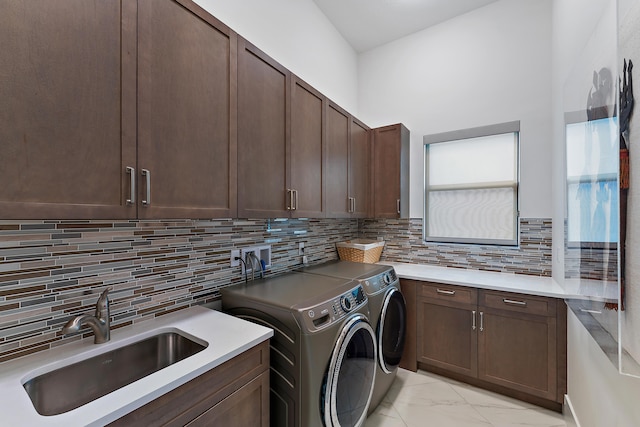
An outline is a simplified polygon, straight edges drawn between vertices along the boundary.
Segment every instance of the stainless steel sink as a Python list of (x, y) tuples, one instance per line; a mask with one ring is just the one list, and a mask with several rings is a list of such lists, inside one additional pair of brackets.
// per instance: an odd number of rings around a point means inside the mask
[(133, 382), (202, 351), (206, 347), (178, 333), (166, 332), (125, 346), (59, 369), (38, 376), (28, 381), (23, 385), (38, 413), (46, 416), (59, 414), (72, 410)]

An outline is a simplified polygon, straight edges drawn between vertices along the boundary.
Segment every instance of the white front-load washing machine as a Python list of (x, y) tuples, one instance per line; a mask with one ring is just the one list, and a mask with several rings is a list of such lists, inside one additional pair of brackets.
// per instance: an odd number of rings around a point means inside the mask
[(399, 281), (394, 269), (390, 266), (354, 262), (338, 260), (303, 268), (301, 272), (358, 281), (362, 286), (368, 298), (371, 323), (375, 327), (378, 356), (375, 385), (369, 412), (373, 411), (383, 399), (394, 381), (403, 352), (406, 335), (406, 304), (400, 289)]
[(271, 425), (279, 427), (356, 427), (364, 424), (372, 397), (377, 363), (377, 348), (375, 334), (369, 320), (368, 300), (362, 284), (352, 280), (300, 273), (290, 273), (280, 276), (222, 288), (222, 309), (231, 314), (275, 329), (271, 340), (270, 411)]

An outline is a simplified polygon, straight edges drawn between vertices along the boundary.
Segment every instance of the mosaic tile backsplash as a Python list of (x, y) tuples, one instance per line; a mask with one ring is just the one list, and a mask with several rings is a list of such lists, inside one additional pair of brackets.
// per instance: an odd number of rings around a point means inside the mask
[[(106, 287), (110, 287), (111, 324), (113, 329), (195, 305), (208, 303), (219, 298), (218, 288), (243, 281), (241, 267), (230, 268), (230, 249), (269, 244), (272, 249), (271, 267), (266, 275), (279, 274), (301, 265), (302, 259), (298, 254), (298, 242), (304, 242), (309, 263), (317, 263), (337, 258), (335, 243), (357, 237), (358, 220), (228, 220), (204, 221), (192, 220), (162, 221), (33, 221), (17, 223), (0, 222), (0, 362), (79, 339), (81, 335), (63, 337), (60, 331), (63, 324), (73, 315), (93, 311), (99, 295)], [(91, 336), (90, 330), (86, 329), (83, 336)]]
[(520, 219), (520, 247), (485, 245), (426, 243), (422, 240), (422, 218), (393, 220), (387, 219), (361, 219), (359, 229), (361, 237), (375, 239), (381, 236), (385, 241), (385, 247), (381, 259), (386, 261), (436, 265), (450, 267), (543, 276), (552, 276), (552, 219)]
[(219, 288), (244, 281), (241, 268), (229, 266), (231, 249), (270, 244), (272, 249), (272, 264), (266, 275), (276, 275), (300, 266), (303, 258), (298, 254), (298, 242), (304, 242), (309, 264), (314, 264), (338, 258), (334, 243), (357, 237), (384, 238), (386, 245), (382, 255), (383, 260), (440, 265), (444, 266), (539, 275), (551, 275), (551, 221), (546, 219), (521, 219), (521, 244), (519, 248), (465, 245), (423, 244), (421, 219), (398, 220), (313, 219), (280, 221), (256, 219), (226, 219), (222, 220), (120, 221), (32, 221), (20, 222), (0, 221), (0, 362), (43, 350), (91, 335), (89, 328), (77, 335), (63, 336), (59, 330), (72, 315), (93, 311), (98, 296), (106, 287), (110, 287), (112, 329), (122, 327), (191, 306), (219, 300)]

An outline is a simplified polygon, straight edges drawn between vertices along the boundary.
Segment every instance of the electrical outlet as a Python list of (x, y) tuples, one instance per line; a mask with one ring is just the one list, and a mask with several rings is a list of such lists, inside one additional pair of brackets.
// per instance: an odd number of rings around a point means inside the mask
[(236, 249), (232, 249), (230, 255), (230, 265), (231, 267), (235, 267), (240, 265), (240, 261), (235, 259), (236, 257), (240, 257), (240, 250)]
[(298, 245), (298, 255), (304, 255), (305, 242), (299, 242)]

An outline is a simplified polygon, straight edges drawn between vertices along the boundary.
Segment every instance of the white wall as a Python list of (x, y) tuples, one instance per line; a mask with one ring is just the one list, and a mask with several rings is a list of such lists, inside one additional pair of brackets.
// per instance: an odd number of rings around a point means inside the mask
[(357, 54), (329, 21), (312, 0), (193, 0), (221, 21), (342, 107), (358, 117), (357, 82)]
[[(562, 248), (563, 244), (564, 196), (564, 133), (563, 112), (586, 108), (587, 95), (590, 87), (592, 73), (607, 65), (616, 75), (615, 0), (553, 0), (553, 80), (552, 84), (553, 134), (553, 167), (554, 277), (561, 283), (564, 275)], [(578, 422), (583, 427), (628, 427), (640, 425), (640, 406), (637, 401), (640, 396), (640, 380), (620, 375), (588, 332), (573, 314), (568, 312), (568, 397)]]
[(361, 54), (359, 60), (359, 107), (361, 120), (373, 127), (402, 122), (411, 130), (411, 181), (410, 214), (414, 218), (422, 218), (423, 182), (422, 135), (518, 120), (521, 120), (521, 217), (552, 217), (551, 188), (551, 130), (550, 126), (551, 42), (551, 1), (502, 0), (446, 22)]

